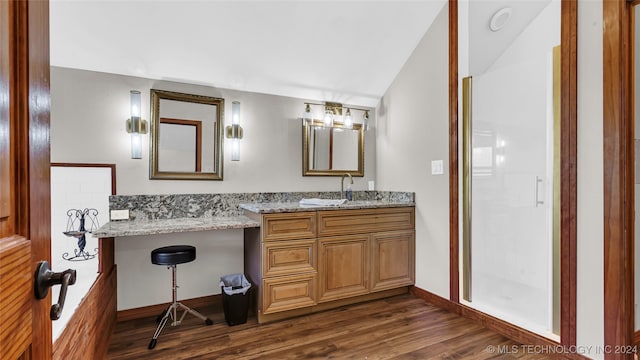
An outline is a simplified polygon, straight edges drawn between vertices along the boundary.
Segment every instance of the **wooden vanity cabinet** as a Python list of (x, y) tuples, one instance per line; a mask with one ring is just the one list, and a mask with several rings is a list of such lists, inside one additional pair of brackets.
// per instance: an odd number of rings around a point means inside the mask
[(257, 315), (260, 323), (309, 313), (356, 302), (407, 292), (407, 286), (414, 284), (415, 232), (413, 207), (315, 211), (266, 214), (245, 214), (262, 222), (260, 229), (245, 229), (245, 271), (252, 282), (257, 288)]
[(317, 256), (316, 243), (316, 212), (304, 212), (264, 214), (260, 217), (262, 225), (257, 234), (245, 231), (245, 266), (253, 283), (258, 286), (258, 314), (259, 320), (265, 315), (312, 306), (316, 304), (317, 270), (316, 262)]
[(415, 252), (414, 248), (415, 236), (414, 208), (410, 207), (350, 210), (318, 211), (318, 232), (319, 292), (318, 303), (322, 302), (412, 285), (415, 277)]

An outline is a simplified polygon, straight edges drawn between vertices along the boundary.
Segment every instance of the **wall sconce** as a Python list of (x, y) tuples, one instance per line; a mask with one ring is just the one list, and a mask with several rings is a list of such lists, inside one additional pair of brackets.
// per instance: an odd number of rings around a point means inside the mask
[(126, 122), (126, 131), (131, 134), (131, 159), (142, 159), (142, 139), (141, 134), (147, 134), (147, 122), (141, 118), (141, 92), (136, 90), (130, 90), (130, 117)]
[(239, 142), (243, 135), (243, 129), (240, 125), (240, 102), (236, 101), (232, 101), (232, 125), (226, 126), (226, 138), (232, 139), (232, 144), (231, 161), (240, 161), (240, 151)]
[(323, 118), (319, 120), (324, 127), (332, 127), (337, 123), (343, 128), (352, 128), (354, 123), (352, 114), (352, 110), (363, 112), (362, 119), (362, 125), (364, 130), (369, 130), (369, 110), (352, 107), (343, 107), (342, 103), (326, 102), (323, 104), (305, 102), (305, 110), (302, 117), (304, 125), (313, 125), (316, 120), (312, 111), (311, 106), (324, 106)]

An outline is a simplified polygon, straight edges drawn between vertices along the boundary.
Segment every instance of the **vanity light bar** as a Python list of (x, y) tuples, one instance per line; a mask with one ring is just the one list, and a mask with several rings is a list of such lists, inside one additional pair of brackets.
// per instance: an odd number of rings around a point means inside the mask
[[(334, 127), (334, 122), (340, 124), (345, 128), (352, 128), (353, 124), (353, 118), (351, 114), (351, 110), (363, 111), (363, 117), (362, 124), (365, 130), (369, 130), (369, 113), (370, 109), (365, 109), (354, 107), (347, 107), (340, 103), (332, 102), (326, 102), (323, 104), (319, 103), (305, 102), (305, 110), (302, 117), (305, 124), (316, 124), (317, 122), (311, 110), (311, 106), (324, 106), (324, 117), (320, 120), (322, 125), (326, 127)], [(342, 120), (335, 121), (336, 116)], [(343, 108), (345, 114), (343, 118)]]

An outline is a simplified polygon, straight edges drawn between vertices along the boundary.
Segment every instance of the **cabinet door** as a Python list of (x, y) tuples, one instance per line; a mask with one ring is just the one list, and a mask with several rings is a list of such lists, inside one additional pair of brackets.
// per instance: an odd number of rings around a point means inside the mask
[(318, 258), (319, 290), (318, 303), (360, 295), (368, 294), (369, 272), (370, 242), (368, 234), (322, 238), (318, 239)]
[(399, 231), (372, 234), (372, 291), (384, 290), (401, 286), (413, 285), (415, 276), (415, 252), (414, 248), (415, 240), (414, 230), (405, 230)]

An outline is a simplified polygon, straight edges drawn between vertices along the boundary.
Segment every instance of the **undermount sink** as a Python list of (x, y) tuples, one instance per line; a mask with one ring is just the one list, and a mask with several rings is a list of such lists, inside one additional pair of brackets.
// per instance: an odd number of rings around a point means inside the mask
[(310, 198), (308, 199), (301, 199), (299, 203), (302, 206), (338, 206), (346, 203), (348, 199), (326, 199), (314, 198)]

